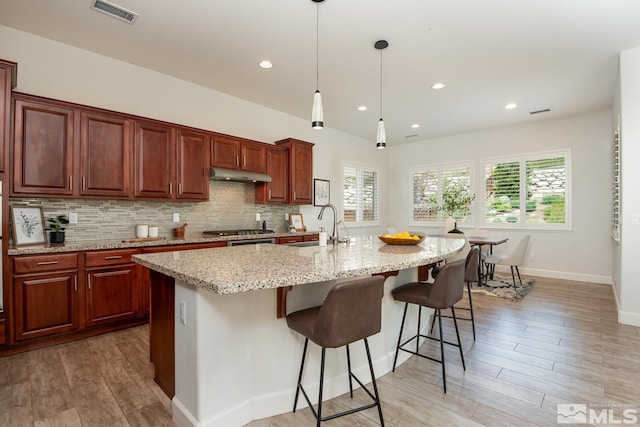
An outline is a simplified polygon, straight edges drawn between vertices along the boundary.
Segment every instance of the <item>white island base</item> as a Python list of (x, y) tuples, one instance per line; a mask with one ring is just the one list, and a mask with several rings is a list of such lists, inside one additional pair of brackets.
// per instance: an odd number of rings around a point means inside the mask
[[(175, 395), (173, 399), (173, 419), (179, 426), (220, 426), (239, 427), (251, 421), (291, 411), (294, 397), (304, 338), (287, 327), (286, 320), (276, 318), (276, 290), (262, 290), (229, 295), (219, 295), (206, 290), (177, 282), (175, 289)], [(395, 302), (390, 294), (392, 288), (417, 278), (416, 268), (401, 271), (397, 277), (390, 277), (385, 281), (382, 314), (382, 331), (369, 339), (376, 376), (381, 376), (391, 371), (402, 314), (403, 304)], [(346, 354), (344, 348), (327, 350), (324, 398), (329, 399), (349, 391), (346, 371)], [(294, 287), (288, 296), (289, 312), (319, 304), (334, 282)], [(317, 403), (320, 360), (320, 348), (312, 342), (309, 347), (303, 382), (313, 403)], [(353, 343), (351, 347), (352, 370), (365, 383), (370, 383), (370, 378), (363, 343)], [(407, 336), (415, 331), (418, 310), (412, 307), (408, 313)], [(183, 303), (187, 306), (184, 311), (186, 324), (181, 322), (181, 308)], [(399, 364), (409, 358), (409, 354), (400, 352)], [(306, 408), (306, 401), (300, 395), (298, 408)], [(423, 317), (429, 315), (431, 311), (423, 310)]]

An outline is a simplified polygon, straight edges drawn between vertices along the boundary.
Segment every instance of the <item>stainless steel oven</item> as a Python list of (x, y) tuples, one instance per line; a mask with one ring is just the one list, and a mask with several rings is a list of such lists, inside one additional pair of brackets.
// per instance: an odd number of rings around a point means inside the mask
[(217, 230), (203, 231), (203, 236), (208, 237), (242, 236), (246, 238), (239, 240), (230, 240), (227, 242), (227, 246), (233, 246), (257, 244), (275, 244), (275, 237), (265, 236), (267, 234), (274, 234), (274, 230), (260, 229), (228, 229), (226, 230)]
[(252, 244), (274, 244), (275, 242), (275, 238), (258, 238), (256, 239), (238, 240), (234, 240), (228, 241), (227, 245), (230, 246), (251, 245)]

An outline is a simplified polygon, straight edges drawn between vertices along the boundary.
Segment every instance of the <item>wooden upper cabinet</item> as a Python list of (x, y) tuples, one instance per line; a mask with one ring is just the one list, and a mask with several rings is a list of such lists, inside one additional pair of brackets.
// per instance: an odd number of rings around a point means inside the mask
[(52, 102), (44, 102), (15, 96), (14, 159), (12, 194), (34, 194), (71, 196), (74, 191), (73, 173), (74, 125), (74, 109)]
[(243, 142), (241, 151), (242, 155), (242, 159), (241, 170), (264, 173), (266, 170), (266, 145), (261, 143)]
[(277, 146), (287, 148), (289, 153), (289, 204), (313, 204), (313, 144), (306, 142), (290, 138), (276, 142)]
[(135, 126), (134, 151), (135, 174), (134, 179), (134, 196), (144, 198), (171, 199), (175, 191), (173, 179), (175, 175), (175, 133), (172, 127), (145, 121), (138, 121)]
[(177, 175), (178, 189), (176, 197), (180, 199), (208, 200), (209, 188), (209, 156), (210, 136), (204, 133), (190, 131), (180, 129), (177, 135)]
[(17, 68), (17, 64), (10, 62), (0, 60), (0, 172), (5, 170), (7, 166), (5, 162), (8, 157), (8, 150), (10, 143), (10, 133), (11, 89), (16, 86)]
[(238, 139), (231, 137), (216, 135), (213, 138), (211, 153), (211, 165), (213, 166), (232, 169), (239, 169), (240, 165), (240, 153), (241, 145)]
[(110, 196), (119, 198), (131, 196), (130, 181), (132, 139), (132, 121), (121, 117), (94, 113), (81, 112), (80, 162), (80, 196)]
[(289, 179), (289, 172), (288, 152), (285, 148), (275, 146), (266, 148), (266, 173), (271, 176), (272, 181), (269, 183), (255, 183), (255, 190), (256, 194), (255, 203), (263, 204), (268, 203), (287, 203), (288, 199)]
[(211, 165), (216, 167), (264, 173), (266, 170), (266, 152), (267, 144), (252, 141), (225, 135), (214, 135), (212, 144), (211, 155)]

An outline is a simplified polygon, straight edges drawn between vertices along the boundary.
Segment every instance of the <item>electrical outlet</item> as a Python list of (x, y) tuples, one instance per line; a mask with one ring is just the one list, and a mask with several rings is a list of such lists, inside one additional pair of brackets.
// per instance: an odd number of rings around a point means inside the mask
[(180, 214), (178, 213), (173, 213), (172, 217), (172, 221), (175, 223), (180, 222)]
[(289, 218), (289, 213), (285, 213), (284, 216), (285, 220), (287, 220), (288, 222)]
[(69, 213), (69, 223), (72, 224), (77, 224), (78, 222), (78, 215), (76, 212), (73, 212)]
[(261, 215), (260, 213), (256, 213), (255, 217), (256, 219), (256, 221), (260, 221), (261, 219)]
[(185, 302), (181, 302), (180, 305), (180, 322), (184, 325), (188, 324), (187, 323), (186, 318), (186, 304)]

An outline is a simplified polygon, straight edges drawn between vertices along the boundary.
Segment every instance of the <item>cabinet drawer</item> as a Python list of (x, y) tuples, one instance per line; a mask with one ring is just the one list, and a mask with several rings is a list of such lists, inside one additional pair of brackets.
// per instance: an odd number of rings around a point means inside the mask
[(86, 253), (85, 263), (86, 267), (104, 266), (120, 264), (131, 263), (131, 256), (137, 253), (138, 249), (130, 249), (126, 250), (113, 250), (89, 252)]
[(73, 253), (69, 254), (42, 255), (14, 258), (14, 274), (28, 273), (69, 269), (76, 269), (78, 264), (77, 257), (77, 253)]
[(304, 240), (305, 242), (310, 241), (319, 241), (319, 235), (317, 234), (313, 235), (306, 235), (304, 236)]
[(277, 240), (277, 244), (283, 244), (294, 243), (303, 242), (303, 236), (292, 236), (288, 237), (279, 237)]

